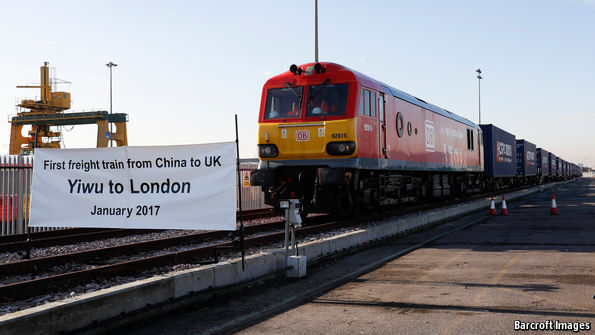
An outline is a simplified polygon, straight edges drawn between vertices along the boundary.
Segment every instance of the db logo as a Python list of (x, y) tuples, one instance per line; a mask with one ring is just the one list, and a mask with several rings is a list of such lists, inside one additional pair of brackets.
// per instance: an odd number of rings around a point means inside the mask
[(426, 128), (425, 137), (425, 141), (426, 151), (430, 152), (434, 152), (435, 146), (435, 137), (434, 126), (433, 122), (429, 120), (425, 120), (425, 130)]
[(296, 132), (296, 141), (309, 141), (310, 137), (309, 131), (307, 130), (299, 130), (297, 131)]

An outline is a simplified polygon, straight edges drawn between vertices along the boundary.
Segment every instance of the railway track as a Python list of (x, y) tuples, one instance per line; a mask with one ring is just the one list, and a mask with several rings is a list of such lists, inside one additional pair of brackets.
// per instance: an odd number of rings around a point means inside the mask
[[(12, 252), (22, 250), (28, 250), (32, 248), (38, 248), (63, 245), (103, 239), (122, 237), (133, 235), (148, 234), (158, 232), (163, 230), (133, 229), (112, 229), (90, 228), (70, 228), (44, 232), (30, 233), (28, 242), (28, 234), (21, 234), (4, 236), (0, 238), (0, 250), (3, 252)], [(261, 209), (242, 211), (242, 220), (252, 220), (272, 216), (274, 212), (272, 208)], [(241, 213), (237, 212), (237, 218), (239, 219)]]
[[(126, 276), (135, 275), (153, 268), (188, 263), (210, 263), (220, 255), (230, 253), (238, 250), (234, 246), (234, 242), (219, 242), (230, 232), (215, 231), (125, 245), (28, 260), (0, 265), (0, 274), (4, 280), (4, 285), (0, 287), (0, 301), (16, 301), (71, 288), (75, 286), (84, 284), (95, 279), (108, 279), (117, 276)], [(247, 248), (262, 246), (283, 241), (284, 237), (284, 221), (276, 222), (246, 227), (245, 231), (249, 236), (244, 240)], [(300, 238), (323, 231), (328, 231), (354, 224), (355, 220), (316, 224), (298, 229), (297, 234)], [(193, 247), (183, 250), (167, 251), (158, 255), (142, 256), (143, 252), (156, 251), (171, 247), (209, 241), (216, 240), (204, 246)], [(47, 271), (57, 272), (51, 268), (64, 265), (69, 263), (74, 270), (26, 280), (22, 280), (22, 276), (28, 276)], [(124, 260), (121, 255), (127, 255)]]

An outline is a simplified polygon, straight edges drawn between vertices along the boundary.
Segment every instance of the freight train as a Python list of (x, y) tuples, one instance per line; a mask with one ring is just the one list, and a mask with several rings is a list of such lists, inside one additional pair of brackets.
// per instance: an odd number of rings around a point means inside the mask
[(278, 207), (280, 199), (301, 199), (302, 213), (317, 212), (346, 213), (358, 208), (400, 204), (446, 197), (457, 197), (474, 193), (579, 176), (580, 168), (552, 154), (493, 125), (478, 125), (464, 118), (346, 67), (332, 63), (310, 63), (299, 66), (291, 65), (289, 71), (269, 79), (263, 87), (258, 123), (258, 143), (259, 167), (251, 175), (251, 185), (262, 187), (267, 205)]

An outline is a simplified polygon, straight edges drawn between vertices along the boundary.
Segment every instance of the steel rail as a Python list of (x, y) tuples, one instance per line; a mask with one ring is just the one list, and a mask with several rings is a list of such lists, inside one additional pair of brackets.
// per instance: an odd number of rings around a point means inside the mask
[[(0, 300), (7, 301), (15, 301), (71, 288), (88, 282), (95, 279), (106, 279), (121, 276), (135, 275), (152, 268), (180, 264), (201, 262), (212, 258), (216, 253), (227, 254), (237, 250), (233, 248), (233, 242), (227, 242), (201, 247), (133, 260), (124, 261), (112, 264), (98, 266), (93, 268), (8, 284), (0, 287)], [(343, 220), (300, 228), (296, 231), (298, 238), (323, 231), (327, 231), (351, 225), (357, 223), (357, 219)], [(247, 248), (263, 246), (283, 241), (285, 232), (283, 231), (252, 237), (245, 238)], [(279, 228), (284, 226), (284, 222), (277, 222), (272, 224), (266, 224)], [(245, 228), (257, 227), (250, 233), (254, 233), (265, 228), (261, 226), (250, 226)]]
[[(21, 234), (4, 236), (0, 238), (0, 251), (5, 252), (12, 252), (20, 250), (26, 250), (30, 248), (36, 248), (62, 245), (95, 240), (119, 237), (163, 231), (164, 229), (159, 230), (155, 229), (113, 229), (91, 228), (73, 228), (69, 229), (64, 229), (45, 232), (31, 233), (29, 242), (27, 239), (27, 234)], [(273, 208), (265, 208), (261, 209), (243, 211), (242, 215), (244, 220), (252, 220), (271, 216), (275, 214)]]
[[(208, 231), (185, 235), (154, 240), (138, 242), (102, 248), (31, 259), (23, 260), (16, 262), (0, 264), (0, 276), (5, 277), (21, 275), (32, 273), (37, 273), (50, 270), (51, 267), (68, 263), (84, 264), (87, 263), (100, 264), (109, 260), (109, 258), (125, 256), (131, 256), (146, 252), (160, 250), (178, 246), (200, 243), (215, 239), (226, 239), (234, 232), (226, 231)], [(264, 224), (246, 227), (246, 233), (255, 233), (283, 228), (283, 222), (280, 221)]]
[(29, 241), (19, 241), (1, 244), (0, 245), (0, 249), (4, 252), (11, 252), (33, 248), (39, 248), (64, 245), (96, 240), (121, 237), (133, 235), (147, 234), (161, 231), (163, 230), (125, 229), (104, 229), (90, 232), (84, 232), (66, 235), (61, 235), (53, 237), (33, 239)]
[[(67, 228), (41, 232), (36, 232), (30, 233), (30, 239), (44, 239), (63, 236), (67, 236), (102, 231), (107, 230), (103, 228)], [(0, 237), (0, 246), (10, 243), (16, 242), (27, 241), (27, 234), (14, 234), (12, 235), (6, 235)]]

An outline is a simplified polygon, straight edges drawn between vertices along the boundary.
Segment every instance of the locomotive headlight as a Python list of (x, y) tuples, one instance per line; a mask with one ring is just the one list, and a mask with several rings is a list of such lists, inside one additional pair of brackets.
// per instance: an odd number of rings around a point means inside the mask
[(338, 141), (336, 142), (329, 142), (326, 147), (326, 150), (328, 154), (333, 155), (349, 155), (354, 153), (355, 151), (355, 143), (352, 141)]
[(262, 157), (274, 157), (278, 156), (278, 149), (276, 145), (274, 144), (260, 144), (258, 145), (259, 149), (259, 156)]

